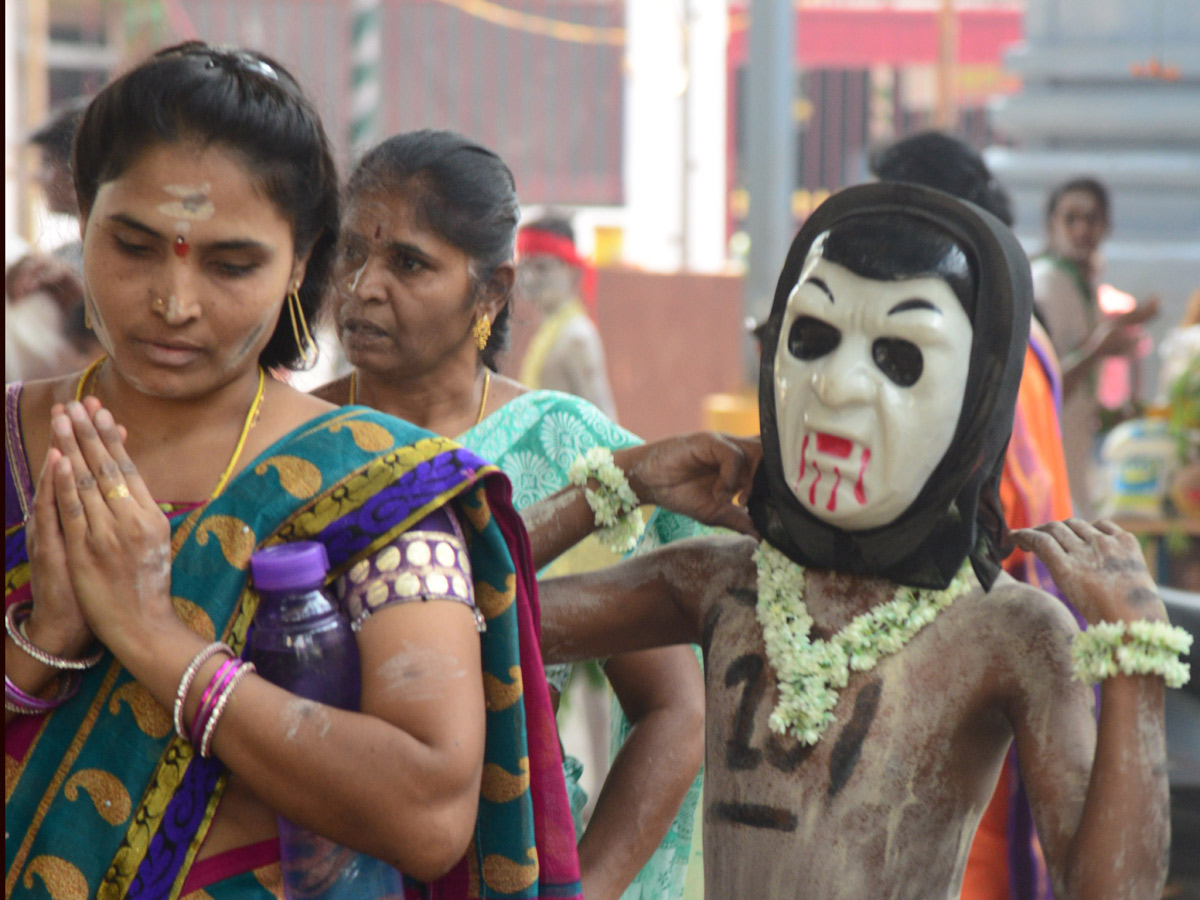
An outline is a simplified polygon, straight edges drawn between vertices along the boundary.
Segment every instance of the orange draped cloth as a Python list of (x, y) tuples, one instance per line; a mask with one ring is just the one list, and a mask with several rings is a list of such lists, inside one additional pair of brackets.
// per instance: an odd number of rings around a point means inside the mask
[[(1012, 436), (1007, 450), (1000, 488), (1000, 500), (1010, 529), (1030, 527), (1071, 517), (1072, 509), (1057, 408), (1058, 366), (1045, 333), (1034, 321), (1019, 388)], [(1015, 836), (1010, 824), (1019, 773), (1009, 757), (1005, 762), (997, 787), (978, 828), (969, 853), (960, 900), (1032, 900), (1040, 894), (1039, 886), (1014, 888), (1010, 874), (1010, 842)], [(1005, 560), (1004, 567), (1014, 578), (1058, 594), (1041, 561), (1018, 549)], [(1030, 835), (1029, 853), (1040, 869), (1041, 857), (1036, 836)]]

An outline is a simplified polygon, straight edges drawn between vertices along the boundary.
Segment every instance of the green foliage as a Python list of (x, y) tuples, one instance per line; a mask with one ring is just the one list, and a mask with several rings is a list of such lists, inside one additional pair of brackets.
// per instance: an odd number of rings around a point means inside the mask
[(1186, 463), (1195, 451), (1196, 433), (1200, 431), (1200, 356), (1195, 356), (1170, 386), (1168, 397), (1168, 427), (1177, 440), (1180, 460)]

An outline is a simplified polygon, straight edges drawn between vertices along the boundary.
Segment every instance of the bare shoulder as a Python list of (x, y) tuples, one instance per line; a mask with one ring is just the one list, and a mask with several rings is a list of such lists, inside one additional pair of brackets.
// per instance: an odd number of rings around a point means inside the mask
[(658, 552), (663, 555), (663, 574), (676, 588), (695, 595), (702, 605), (721, 600), (734, 588), (753, 586), (756, 571), (752, 556), (758, 543), (745, 535), (724, 533), (676, 541)]
[(1068, 640), (1079, 628), (1071, 612), (1063, 602), (1044, 591), (1018, 581), (1003, 572), (987, 593), (982, 595), (979, 612), (996, 623), (1005, 622), (1004, 631), (1021, 640), (1051, 635)]
[(74, 373), (60, 377), (26, 382), (22, 385), (18, 410), (20, 429), (27, 456), (32, 466), (39, 467), (50, 445), (49, 425), (51, 408), (58, 403), (67, 403), (75, 399), (75, 394), (81, 373)]
[(321, 415), (337, 408), (337, 404), (328, 401), (314, 394), (307, 394), (281, 382), (270, 380), (264, 392), (259, 425), (254, 431), (261, 432), (256, 443), (271, 442)]
[(981, 646), (985, 646), (990, 685), (1011, 699), (1025, 701), (1035, 697), (1063, 699), (1076, 691), (1072, 688), (1070, 649), (1073, 636), (1080, 630), (1070, 610), (1062, 601), (1043, 591), (1003, 575), (986, 594), (982, 594), (970, 613), (977, 618), (972, 633)]

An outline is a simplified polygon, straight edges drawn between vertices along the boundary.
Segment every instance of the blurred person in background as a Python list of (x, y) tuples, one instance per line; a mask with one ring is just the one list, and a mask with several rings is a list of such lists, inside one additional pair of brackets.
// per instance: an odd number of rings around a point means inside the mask
[(1105, 358), (1133, 355), (1144, 334), (1138, 326), (1157, 315), (1158, 301), (1153, 298), (1119, 315), (1106, 315), (1099, 305), (1097, 279), (1101, 261), (1098, 249), (1110, 230), (1110, 199), (1106, 187), (1093, 177), (1076, 177), (1052, 189), (1045, 208), (1046, 248), (1031, 260), (1035, 305), (1046, 326), (1062, 366), (1062, 400), (1061, 421), (1065, 456), (1075, 514), (1090, 521), (1095, 515), (1094, 443), (1099, 429), (1098, 368)]
[(74, 370), (99, 354), (99, 347), (87, 325), (83, 304), (82, 267), (82, 243), (79, 237), (79, 215), (70, 162), (74, 138), (88, 100), (79, 97), (53, 111), (29, 137), (29, 143), (39, 151), (39, 163), (33, 181), (39, 186), (48, 214), (42, 236), (43, 247), (26, 252), (6, 267), (5, 279), (6, 295), (6, 381), (50, 377)]
[[(524, 514), (539, 574), (564, 574), (616, 563), (621, 556), (591, 539), (557, 560), (575, 541), (561, 543), (563, 508), (556, 498), (552, 517), (531, 521), (528, 508), (569, 486), (568, 467), (582, 453), (597, 446), (611, 449), (619, 460), (642, 443), (583, 398), (558, 391), (533, 389), (497, 374), (497, 358), (506, 346), (516, 271), (513, 255), (519, 210), (513, 176), (499, 156), (458, 134), (428, 130), (395, 135), (367, 152), (347, 181), (345, 215), (334, 274), (333, 312), (339, 339), (353, 371), (313, 392), (321, 398), (342, 405), (361, 404), (400, 417), (456, 441), (499, 466), (513, 482), (512, 504)], [(664, 900), (681, 892), (690, 853), (703, 750), (703, 679), (691, 647), (677, 646), (610, 658), (604, 670), (633, 727), (613, 763), (578, 845), (583, 891), (588, 900), (615, 900), (636, 877), (650, 880), (642, 896)], [(693, 535), (696, 522), (661, 509), (654, 514), (639, 550)], [(583, 766), (569, 758), (563, 760), (578, 835), (585, 796), (577, 784)], [(562, 692), (570, 668), (562, 665), (546, 671), (552, 691)], [(581, 495), (575, 497), (591, 527), (593, 518)]]
[(517, 236), (518, 293), (538, 310), (542, 320), (525, 353), (518, 378), (527, 388), (564, 391), (586, 399), (615, 421), (616, 409), (606, 370), (603, 346), (594, 320), (595, 270), (576, 252), (574, 228), (565, 216), (547, 215), (520, 229)]
[[(1061, 383), (1058, 361), (1048, 336), (1034, 315), (1030, 325), (1030, 335), (1019, 385), (1012, 433), (1006, 452), (1000, 487), (1001, 505), (1009, 528), (1029, 528), (1069, 518), (1072, 514), (1058, 415)], [(975, 835), (968, 859), (961, 896), (965, 900), (1034, 900), (1046, 891), (1045, 871), (1014, 752), (1010, 750), (991, 802)], [(1011, 227), (1013, 221), (1010, 198), (991, 173), (981, 155), (960, 139), (930, 130), (898, 141), (873, 156), (870, 169), (879, 180), (917, 183), (950, 193), (984, 208)], [(1043, 563), (1033, 555), (1017, 548), (1003, 563), (1012, 576), (1061, 597)]]

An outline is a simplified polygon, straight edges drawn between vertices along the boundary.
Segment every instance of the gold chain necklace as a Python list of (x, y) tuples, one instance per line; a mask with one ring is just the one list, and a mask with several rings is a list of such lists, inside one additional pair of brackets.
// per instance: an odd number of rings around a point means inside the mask
[[(209, 498), (213, 500), (220, 494), (229, 480), (244, 448), (248, 435), (257, 422), (263, 397), (265, 384), (265, 372), (261, 366), (258, 366), (258, 381), (255, 396), (245, 418), (242, 429), (232, 455)], [(77, 384), (75, 398), (77, 402), (81, 401), (88, 383), (93, 380), (100, 367), (107, 359), (107, 355), (101, 355), (84, 370)], [(95, 385), (92, 383), (93, 393)]]
[[(490, 369), (485, 368), (485, 377), (482, 397), (477, 417), (472, 427), (479, 424), (483, 420), (490, 387), (491, 377), (491, 373)], [(353, 405), (356, 403), (357, 369), (351, 371), (349, 382), (349, 390), (348, 405)]]

